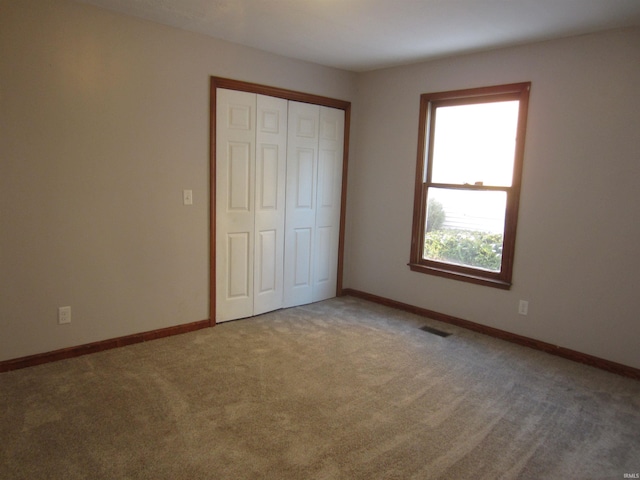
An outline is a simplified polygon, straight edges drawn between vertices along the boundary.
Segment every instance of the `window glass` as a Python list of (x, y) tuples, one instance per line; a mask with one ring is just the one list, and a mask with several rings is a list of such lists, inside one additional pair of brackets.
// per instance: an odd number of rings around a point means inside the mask
[(435, 125), (432, 174), (432, 182), (448, 184), (478, 184), (500, 186), (511, 186), (512, 180), (519, 101), (508, 101), (467, 105), (437, 107), (435, 111)]
[(430, 188), (427, 202), (427, 218), (424, 242), (423, 259), (443, 262), (499, 272), (501, 267), (506, 203), (506, 193), (502, 191), (475, 191), (452, 189)]

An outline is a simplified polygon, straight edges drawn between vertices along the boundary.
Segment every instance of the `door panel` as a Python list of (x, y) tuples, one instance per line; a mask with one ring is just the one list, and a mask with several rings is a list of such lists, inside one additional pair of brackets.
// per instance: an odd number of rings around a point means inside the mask
[(229, 260), (230, 267), (227, 272), (228, 274), (226, 285), (227, 292), (226, 297), (227, 300), (238, 299), (245, 299), (249, 298), (250, 292), (249, 277), (249, 265), (250, 253), (249, 249), (250, 243), (250, 232), (244, 232), (240, 233), (232, 233), (227, 236), (227, 256)]
[(254, 105), (245, 103), (245, 99), (239, 96), (245, 97), (245, 93), (226, 90), (228, 92), (229, 100), (224, 114), (223, 123), (227, 129), (232, 129), (248, 131), (253, 131), (253, 119), (252, 121)]
[(314, 173), (316, 149), (306, 148), (298, 148), (294, 154), (295, 170), (297, 173), (295, 193), (295, 207), (299, 213), (304, 210), (312, 211), (313, 207), (313, 195), (315, 191), (315, 177)]
[(256, 295), (263, 295), (276, 291), (278, 284), (278, 273), (281, 269), (276, 265), (277, 251), (277, 243), (278, 237), (275, 230), (265, 230), (259, 232), (258, 250), (259, 268), (256, 273), (257, 275), (257, 280), (255, 292)]
[[(316, 228), (316, 245), (317, 251), (321, 253), (330, 251), (333, 227), (329, 226), (325, 226)], [(316, 287), (320, 288), (324, 288), (324, 285), (331, 280), (331, 261), (323, 259), (317, 262), (315, 271)]]
[(256, 165), (255, 224), (256, 246), (254, 288), (254, 315), (282, 308), (283, 298), (284, 252), (286, 161), (288, 118), (287, 100), (261, 95), (257, 95)]
[(313, 247), (315, 227), (315, 212), (320, 106), (289, 101), (289, 126), (287, 158), (285, 239), (284, 282), (284, 307), (305, 304), (313, 301)]
[(293, 289), (307, 288), (311, 287), (311, 256), (312, 232), (312, 228), (299, 228), (294, 230), (294, 246), (291, 257), (294, 264), (293, 268), (294, 272)]
[(250, 209), (251, 189), (252, 191), (251, 178), (252, 167), (251, 169), (252, 156), (250, 151), (253, 146), (249, 143), (243, 143), (229, 142), (228, 147), (228, 175), (226, 179), (228, 196), (228, 212), (235, 211), (243, 211), (248, 213)]
[(278, 188), (283, 186), (284, 181), (280, 179), (280, 168), (284, 162), (279, 158), (280, 153), (278, 145), (274, 145), (260, 144), (257, 156), (258, 162), (257, 169), (259, 173), (256, 187), (259, 193), (257, 197), (258, 202), (257, 207), (260, 211), (271, 210), (277, 210), (279, 201)]
[(224, 89), (218, 89), (217, 93), (216, 136), (216, 246), (216, 322), (249, 316), (253, 315), (254, 211), (253, 206), (254, 200), (255, 166), (255, 121), (256, 95)]
[(315, 263), (313, 267), (314, 277), (313, 301), (319, 301), (336, 296), (340, 219), (343, 151), (344, 111), (326, 107), (320, 107), (320, 121), (318, 171), (316, 221), (316, 238), (313, 256)]

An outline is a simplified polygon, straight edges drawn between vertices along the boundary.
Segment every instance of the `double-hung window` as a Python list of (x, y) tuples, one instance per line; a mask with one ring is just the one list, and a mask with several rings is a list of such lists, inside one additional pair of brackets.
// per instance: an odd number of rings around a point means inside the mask
[(511, 286), (517, 220), (522, 171), (526, 120), (530, 82), (421, 95), (418, 151), (410, 266), (411, 270), (506, 289)]

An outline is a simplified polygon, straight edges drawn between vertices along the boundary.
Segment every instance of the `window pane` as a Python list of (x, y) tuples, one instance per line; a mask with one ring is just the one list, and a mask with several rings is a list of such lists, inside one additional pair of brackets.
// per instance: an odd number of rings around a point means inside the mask
[(500, 102), (442, 107), (436, 108), (434, 142), (432, 164), (432, 182), (452, 184), (482, 184), (488, 186), (511, 186), (512, 180), (518, 115), (519, 101)]
[(501, 267), (506, 200), (506, 192), (430, 188), (428, 192), (426, 230), (424, 238), (423, 259), (499, 272)]

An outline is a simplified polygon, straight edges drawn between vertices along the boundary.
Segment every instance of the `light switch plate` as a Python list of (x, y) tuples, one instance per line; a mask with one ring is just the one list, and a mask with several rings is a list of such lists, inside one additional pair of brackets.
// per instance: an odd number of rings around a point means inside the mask
[(519, 305), (518, 312), (519, 314), (524, 316), (528, 315), (528, 304), (529, 302), (524, 300), (520, 300)]
[(192, 190), (183, 190), (183, 201), (184, 205), (192, 205), (193, 203), (193, 194)]

